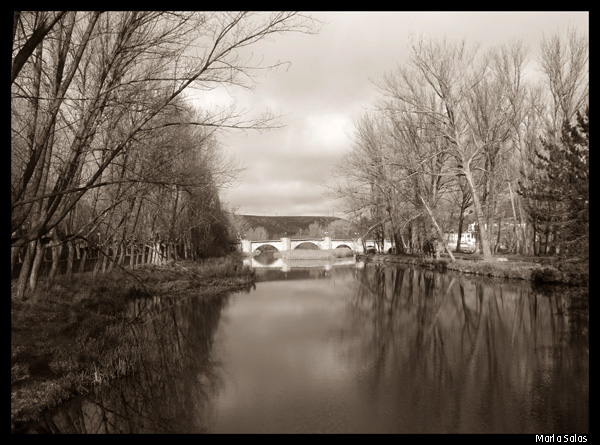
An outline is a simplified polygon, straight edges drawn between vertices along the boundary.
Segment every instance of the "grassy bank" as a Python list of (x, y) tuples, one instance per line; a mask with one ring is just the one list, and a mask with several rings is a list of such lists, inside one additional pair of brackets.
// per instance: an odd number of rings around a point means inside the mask
[(279, 252), (276, 252), (272, 255), (276, 258), (293, 259), (321, 259), (344, 258), (354, 257), (354, 252), (349, 249), (340, 248), (338, 249), (321, 250), (313, 249), (297, 249)]
[(137, 321), (127, 312), (131, 302), (137, 298), (158, 296), (212, 298), (225, 292), (246, 288), (254, 282), (254, 276), (250, 269), (243, 267), (240, 257), (233, 256), (197, 263), (179, 263), (159, 268), (146, 267), (132, 271), (115, 270), (94, 280), (89, 275), (75, 278), (71, 283), (58, 277), (52, 289), (45, 289), (42, 282), (39, 291), (23, 300), (13, 299), (11, 303), (11, 427), (36, 419), (44, 409), (54, 406), (62, 401), (90, 391), (94, 386), (106, 384), (115, 378), (132, 373), (140, 363), (132, 344), (130, 324)]
[(469, 255), (457, 256), (456, 260), (452, 262), (448, 257), (437, 259), (415, 255), (368, 254), (358, 256), (356, 258), (371, 262), (412, 264), (419, 266), (442, 270), (452, 270), (464, 273), (513, 279), (529, 280), (540, 283), (555, 284), (565, 284), (581, 286), (589, 286), (589, 263), (560, 263), (554, 258), (537, 257), (533, 258), (514, 255), (504, 255), (495, 257), (493, 261), (483, 261), (479, 255)]

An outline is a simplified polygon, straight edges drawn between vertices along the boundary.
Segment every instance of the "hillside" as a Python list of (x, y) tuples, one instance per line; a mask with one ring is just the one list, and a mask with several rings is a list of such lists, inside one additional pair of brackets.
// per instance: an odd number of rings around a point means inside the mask
[(270, 239), (280, 239), (286, 232), (289, 236), (293, 236), (301, 230), (306, 231), (310, 224), (317, 222), (322, 228), (327, 226), (334, 221), (340, 220), (342, 218), (326, 216), (271, 216), (249, 215), (238, 215), (244, 219), (251, 228), (255, 229), (259, 227), (263, 227), (267, 230)]

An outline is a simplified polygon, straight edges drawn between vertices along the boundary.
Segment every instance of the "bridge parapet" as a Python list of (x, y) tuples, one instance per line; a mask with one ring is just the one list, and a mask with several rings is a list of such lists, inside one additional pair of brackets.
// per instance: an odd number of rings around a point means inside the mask
[[(349, 239), (333, 239), (329, 237), (321, 238), (296, 238), (284, 237), (279, 240), (266, 240), (254, 241), (241, 239), (242, 251), (247, 253), (251, 253), (263, 246), (268, 245), (280, 251), (292, 250), (296, 248), (301, 244), (306, 243), (311, 243), (315, 245), (320, 249), (325, 250), (335, 249), (341, 246), (346, 246), (358, 253), (364, 253), (363, 245), (366, 245), (368, 249), (372, 247), (378, 250), (380, 250), (374, 240), (365, 240), (364, 244), (362, 239), (351, 240)], [(391, 247), (391, 242), (387, 240), (384, 243), (384, 253)]]

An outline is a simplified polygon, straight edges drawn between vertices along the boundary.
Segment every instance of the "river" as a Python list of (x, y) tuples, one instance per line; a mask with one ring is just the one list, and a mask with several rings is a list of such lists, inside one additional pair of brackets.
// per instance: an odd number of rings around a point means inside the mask
[(134, 328), (140, 341), (134, 352), (143, 356), (146, 364), (143, 370), (106, 388), (76, 399), (46, 413), (41, 423), (32, 428), (40, 432), (81, 433), (496, 433), (585, 434), (589, 432), (589, 340), (587, 320), (570, 310), (570, 291), (559, 287), (534, 288), (531, 283), (438, 272), (414, 267), (370, 264), (346, 259), (322, 263), (269, 260), (253, 264), (260, 279), (252, 289), (205, 301), (193, 298), (138, 301), (131, 309), (145, 321)]

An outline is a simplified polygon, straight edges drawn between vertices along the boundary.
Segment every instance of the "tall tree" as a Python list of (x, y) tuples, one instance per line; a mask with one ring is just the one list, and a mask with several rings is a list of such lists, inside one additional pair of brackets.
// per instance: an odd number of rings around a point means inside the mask
[[(176, 119), (166, 122), (160, 118), (168, 111), (177, 109), (177, 101), (192, 85), (206, 90), (220, 84), (238, 84), (251, 87), (253, 77), (261, 67), (240, 55), (243, 49), (272, 35), (289, 32), (313, 32), (314, 19), (295, 12), (252, 13), (248, 12), (168, 12), (161, 11), (89, 12), (71, 11), (64, 13), (21, 13), (16, 17), (13, 32), (13, 77), (11, 87), (12, 133), (11, 224), (12, 246), (26, 246), (27, 252), (21, 271), (24, 284), (37, 251), (35, 244), (70, 215), (90, 191), (131, 180), (128, 170), (135, 157), (127, 155), (145, 139), (168, 127), (181, 124)], [(248, 118), (233, 109), (204, 114), (193, 122), (185, 123), (211, 128), (268, 128), (273, 121), (270, 115)], [(118, 219), (116, 208), (107, 221), (107, 230), (126, 227), (126, 220)], [(119, 185), (112, 200), (126, 191)], [(18, 297), (23, 295), (24, 286), (19, 286)], [(132, 210), (137, 203), (129, 200)]]
[[(569, 28), (563, 33), (557, 31), (542, 39), (539, 63), (543, 75), (542, 81), (532, 97), (533, 111), (527, 118), (534, 122), (539, 121), (536, 132), (528, 136), (526, 163), (522, 165), (523, 172), (520, 181), (522, 187), (518, 190), (525, 199), (533, 230), (533, 245), (535, 253), (550, 253), (560, 237), (561, 219), (560, 206), (551, 205), (551, 200), (544, 199), (541, 192), (548, 180), (548, 171), (544, 164), (551, 159), (550, 148), (562, 145), (563, 126), (574, 124), (577, 112), (582, 113), (589, 102), (589, 41), (586, 35)], [(545, 142), (541, 144), (540, 135)], [(532, 193), (535, 188), (538, 192)]]
[(522, 186), (522, 194), (539, 205), (529, 211), (543, 223), (551, 223), (557, 227), (560, 238), (557, 243), (563, 255), (583, 259), (589, 259), (589, 106), (584, 113), (577, 112), (575, 124), (564, 123), (560, 139), (556, 140), (552, 133), (542, 141), (543, 151), (538, 152), (537, 166), (545, 175), (528, 186)]

